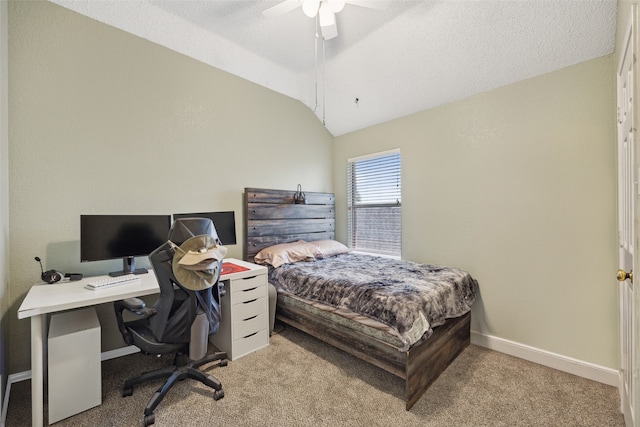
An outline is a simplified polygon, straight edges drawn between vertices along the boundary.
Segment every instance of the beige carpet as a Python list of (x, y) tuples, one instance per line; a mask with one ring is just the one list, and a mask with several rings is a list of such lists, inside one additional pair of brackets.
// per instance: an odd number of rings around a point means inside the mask
[[(271, 346), (210, 371), (224, 384), (225, 397), (217, 402), (213, 400), (211, 391), (195, 381), (185, 380), (175, 386), (156, 410), (156, 426), (395, 426), (625, 426), (619, 410), (619, 396), (615, 388), (547, 368), (473, 345), (466, 349), (440, 377), (409, 412), (404, 409), (402, 380), (291, 328), (271, 337)], [(160, 383), (138, 386), (131, 397), (121, 398), (121, 386), (125, 379), (170, 362), (168, 358), (155, 358), (137, 354), (103, 362), (103, 405), (59, 422), (54, 426), (142, 426), (142, 410)], [(30, 381), (24, 381), (12, 386), (6, 422), (7, 427), (31, 426)]]

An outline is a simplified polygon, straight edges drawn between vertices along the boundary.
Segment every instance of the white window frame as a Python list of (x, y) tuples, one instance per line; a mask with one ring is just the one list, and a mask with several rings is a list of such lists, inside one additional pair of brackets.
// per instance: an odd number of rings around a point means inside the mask
[[(347, 159), (347, 219), (348, 247), (355, 251), (395, 257), (400, 258), (402, 245), (401, 196), (402, 166), (400, 148)], [(356, 176), (358, 164), (367, 170), (360, 169), (359, 179), (366, 175), (371, 178), (380, 178), (381, 187), (365, 186), (359, 191), (357, 187), (358, 180)], [(378, 229), (372, 229), (367, 221), (376, 221), (375, 216), (382, 218)], [(358, 200), (363, 192), (369, 194), (369, 203), (359, 204)], [(386, 164), (376, 164), (374, 160), (381, 160), (385, 158), (391, 162)], [(358, 223), (365, 224), (358, 232)], [(376, 202), (375, 198), (380, 198), (381, 202)], [(384, 209), (390, 210), (385, 214)], [(389, 234), (384, 236), (384, 231)]]

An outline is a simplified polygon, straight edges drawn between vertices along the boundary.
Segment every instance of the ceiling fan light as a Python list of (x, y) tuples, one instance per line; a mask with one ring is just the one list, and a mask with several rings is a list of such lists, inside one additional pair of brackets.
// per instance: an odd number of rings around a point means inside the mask
[(326, 0), (326, 3), (330, 10), (335, 13), (338, 13), (344, 8), (345, 4), (345, 0)]
[(320, 6), (320, 0), (304, 0), (302, 6), (303, 11), (305, 15), (311, 18), (315, 17), (318, 13), (318, 10)]
[(335, 14), (329, 8), (325, 6), (327, 4), (322, 2), (319, 12), (319, 23), (321, 28), (321, 32), (324, 40), (328, 40), (333, 38), (337, 36), (337, 28)]

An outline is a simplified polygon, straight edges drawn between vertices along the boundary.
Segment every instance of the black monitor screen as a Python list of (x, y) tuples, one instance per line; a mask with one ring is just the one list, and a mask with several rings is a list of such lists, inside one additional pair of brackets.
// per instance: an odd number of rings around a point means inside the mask
[(146, 256), (167, 241), (171, 220), (171, 215), (81, 215), (80, 228), (80, 248), (81, 262), (108, 260), (122, 258), (124, 260), (139, 256)]
[(182, 213), (173, 215), (174, 219), (183, 218), (207, 218), (211, 219), (213, 223), (219, 238), (222, 245), (235, 245), (236, 243), (235, 216), (234, 211), (224, 211), (222, 212), (194, 213)]

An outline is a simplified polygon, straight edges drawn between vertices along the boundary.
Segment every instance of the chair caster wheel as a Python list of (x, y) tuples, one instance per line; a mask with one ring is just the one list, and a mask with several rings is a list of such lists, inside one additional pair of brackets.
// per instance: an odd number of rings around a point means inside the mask
[(228, 365), (228, 360), (226, 359), (222, 359), (220, 362), (219, 366), (222, 367), (224, 367)]
[(215, 390), (213, 396), (214, 400), (216, 400), (216, 401), (224, 397), (225, 393), (224, 394), (224, 390)]
[(122, 392), (122, 397), (124, 397), (131, 396), (133, 393), (133, 387), (125, 387)]
[(144, 426), (146, 427), (155, 423), (155, 414), (153, 413), (144, 416)]

